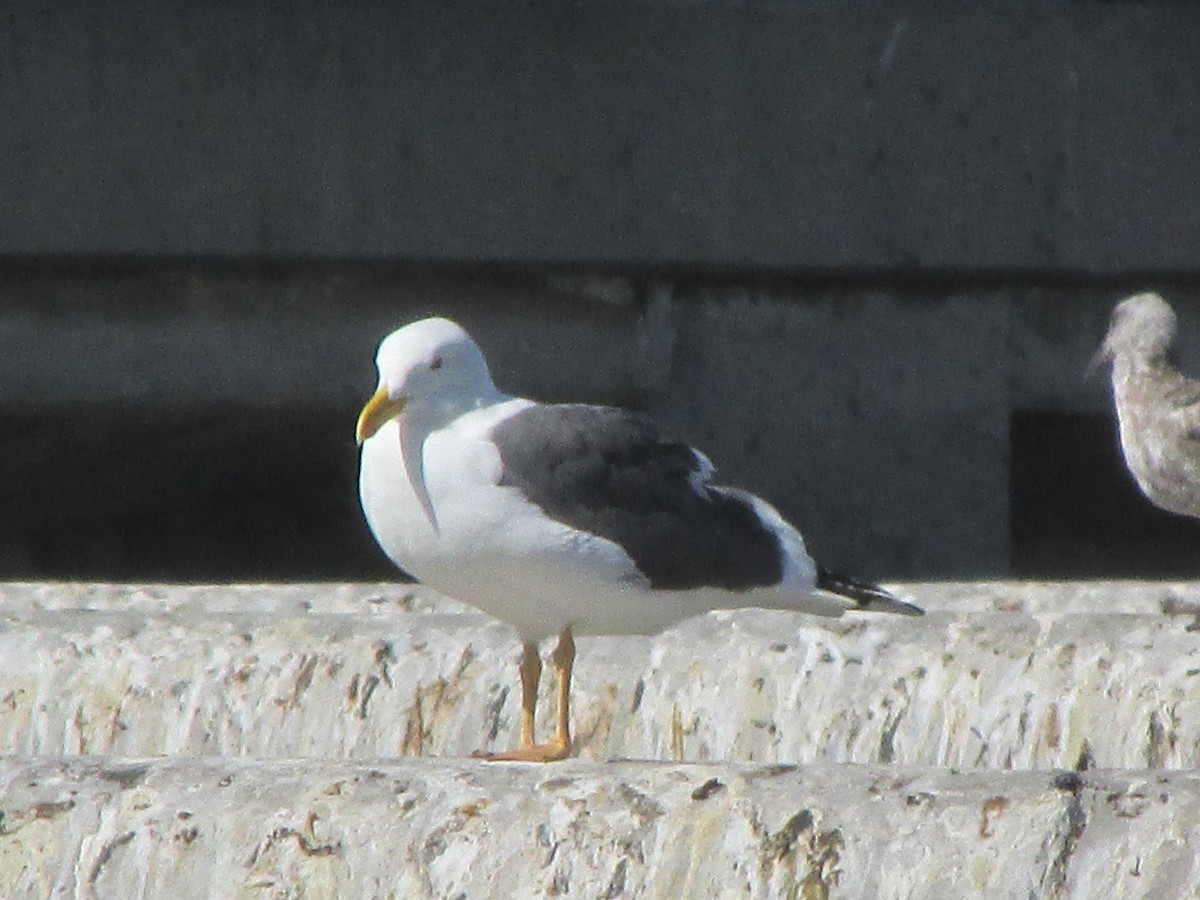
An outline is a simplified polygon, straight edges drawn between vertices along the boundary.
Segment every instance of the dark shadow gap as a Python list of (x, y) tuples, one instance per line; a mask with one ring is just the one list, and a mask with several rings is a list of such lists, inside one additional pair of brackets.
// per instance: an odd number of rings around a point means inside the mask
[(0, 578), (12, 580), (58, 579), (203, 582), (325, 580), (392, 580), (401, 576), (376, 546), (360, 512), (357, 494), (357, 450), (346, 424), (354, 415), (338, 410), (266, 410), (228, 407), (153, 412), (129, 407), (89, 407), (50, 416), (38, 413), (0, 414), (0, 521), (13, 524), (0, 538)]
[(1150, 578), (1181, 579), (1200, 578), (1200, 521), (1168, 513), (1152, 505), (1141, 493), (1125, 467), (1112, 414), (1018, 411), (1013, 414), (1010, 427), (1011, 505), (1010, 565), (1013, 578)]

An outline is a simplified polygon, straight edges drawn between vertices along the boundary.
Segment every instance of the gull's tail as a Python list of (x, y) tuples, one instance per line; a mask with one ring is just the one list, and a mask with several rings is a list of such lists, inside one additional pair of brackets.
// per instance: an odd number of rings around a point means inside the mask
[(859, 609), (876, 612), (883, 612), (911, 616), (924, 615), (924, 611), (920, 608), (896, 597), (879, 586), (830, 572), (822, 567), (818, 566), (816, 588), (848, 598), (857, 603)]

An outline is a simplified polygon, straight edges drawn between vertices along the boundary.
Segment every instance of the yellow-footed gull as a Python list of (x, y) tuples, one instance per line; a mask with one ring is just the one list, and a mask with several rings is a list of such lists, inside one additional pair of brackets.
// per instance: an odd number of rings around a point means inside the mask
[[(462, 327), (444, 318), (429, 318), (401, 328), (383, 339), (377, 354), (379, 386), (357, 419), (357, 439), (362, 445), (359, 495), (370, 529), (388, 557), (411, 577), (514, 625), (524, 644), (520, 672), (523, 693), (519, 748), (492, 759), (550, 761), (570, 756), (569, 690), (575, 651), (573, 634), (650, 634), (708, 610), (755, 607), (837, 616), (850, 609), (919, 615), (921, 611), (876, 586), (828, 573), (808, 556), (802, 537), (772, 506), (748, 492), (712, 484), (713, 468), (705, 455), (668, 435), (645, 415), (612, 407), (575, 404), (541, 404), (501, 393), (494, 384), (481, 350)], [(560, 635), (552, 660), (559, 676), (556, 733), (548, 743), (535, 743), (534, 717), (541, 666), (537, 641), (552, 634)]]

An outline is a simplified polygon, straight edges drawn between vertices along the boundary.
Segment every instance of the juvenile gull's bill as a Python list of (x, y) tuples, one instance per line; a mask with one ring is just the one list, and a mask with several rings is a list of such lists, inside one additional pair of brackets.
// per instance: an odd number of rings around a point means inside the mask
[(1172, 350), (1177, 324), (1173, 308), (1156, 293), (1144, 293), (1127, 298), (1114, 307), (1108, 332), (1093, 362), (1093, 366), (1111, 364), (1112, 387), (1125, 463), (1144, 494), (1157, 506), (1182, 515), (1200, 517), (1200, 381), (1182, 375), (1173, 363)]
[[(703, 454), (666, 434), (649, 417), (612, 407), (539, 403), (502, 394), (492, 382), (482, 351), (462, 328), (445, 318), (431, 318), (403, 327), (382, 340), (377, 356), (380, 386), (359, 415), (356, 434), (361, 446), (360, 496), (367, 521), (380, 546), (395, 564), (420, 581), (514, 625), (524, 642), (520, 671), (523, 697), (519, 748), (490, 758), (545, 761), (570, 755), (569, 696), (575, 633), (650, 634), (708, 610), (748, 607), (783, 609), (828, 616), (859, 610), (919, 615), (921, 611), (875, 586), (826, 572), (808, 556), (802, 537), (772, 506), (750, 493), (712, 483), (714, 468)], [(558, 673), (558, 713), (554, 739), (541, 745), (534, 742), (534, 716), (541, 665), (537, 642), (552, 633), (560, 636), (552, 658)]]

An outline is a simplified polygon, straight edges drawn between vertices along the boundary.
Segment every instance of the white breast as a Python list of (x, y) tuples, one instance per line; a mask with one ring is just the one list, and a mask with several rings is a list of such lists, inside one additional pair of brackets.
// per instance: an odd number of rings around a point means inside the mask
[(512, 401), (470, 413), (427, 435), (422, 452), (424, 482), (436, 520), (436, 526), (418, 497), (400, 451), (400, 428), (391, 421), (363, 444), (359, 492), (370, 529), (391, 560), (405, 572), (436, 589), (512, 623), (528, 638), (552, 634), (569, 622), (586, 620), (600, 596), (616, 591), (645, 590), (644, 580), (622, 547), (548, 518), (514, 488), (499, 485), (502, 470), (498, 451), (486, 436), (494, 423), (527, 405), (527, 401)]

